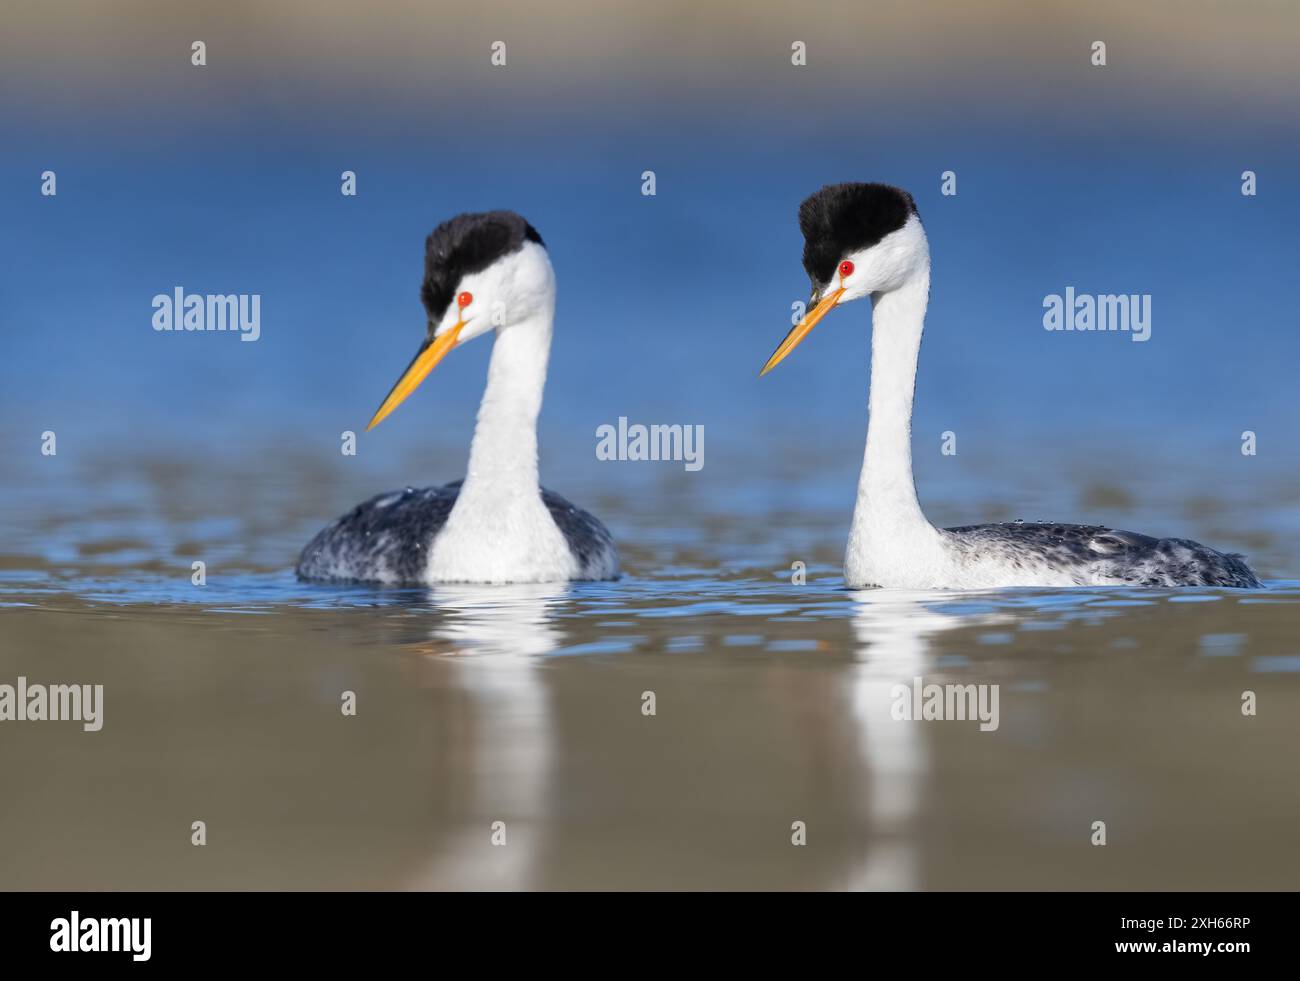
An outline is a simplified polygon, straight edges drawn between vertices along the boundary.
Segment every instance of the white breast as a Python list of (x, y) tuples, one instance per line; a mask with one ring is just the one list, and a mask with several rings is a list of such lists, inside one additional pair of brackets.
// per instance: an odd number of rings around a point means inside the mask
[(426, 575), (427, 582), (531, 583), (563, 581), (576, 578), (580, 571), (576, 560), (537, 491), (493, 493), (492, 488), (477, 488), (468, 480), (446, 523), (432, 544)]

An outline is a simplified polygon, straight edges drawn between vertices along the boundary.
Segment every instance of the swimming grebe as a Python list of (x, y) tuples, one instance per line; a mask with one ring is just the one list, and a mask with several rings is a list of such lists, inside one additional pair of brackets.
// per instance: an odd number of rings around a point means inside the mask
[(871, 372), (867, 442), (844, 567), (846, 583), (851, 587), (964, 588), (1101, 585), (1261, 587), (1261, 583), (1239, 555), (1220, 552), (1186, 539), (1156, 538), (1101, 526), (1017, 522), (938, 529), (928, 522), (919, 506), (913, 482), (910, 441), (915, 378), (930, 284), (929, 246), (910, 193), (874, 182), (827, 186), (801, 203), (798, 220), (805, 240), (803, 264), (813, 284), (809, 311), (780, 344), (760, 373), (765, 375), (792, 351), (834, 306), (865, 297), (872, 299)]
[(300, 579), (364, 581), (406, 585), (445, 582), (513, 583), (611, 579), (618, 576), (618, 556), (610, 534), (598, 519), (538, 484), (537, 428), (553, 328), (555, 277), (542, 237), (521, 216), (509, 211), (460, 215), (438, 226), (427, 238), (422, 298), (428, 319), (428, 336), (367, 427), (372, 429), (406, 399), (451, 349), (495, 328), (496, 335), (464, 480), (442, 486), (380, 494), (327, 526), (304, 548), (296, 569)]

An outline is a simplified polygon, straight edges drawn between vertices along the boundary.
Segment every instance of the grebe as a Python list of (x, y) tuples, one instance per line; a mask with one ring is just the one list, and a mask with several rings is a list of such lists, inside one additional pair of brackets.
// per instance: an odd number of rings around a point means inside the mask
[(553, 327), (556, 279), (544, 244), (536, 229), (513, 211), (459, 215), (440, 225), (427, 237), (422, 298), (428, 319), (428, 337), (366, 427), (371, 430), (407, 398), (451, 349), (495, 328), (496, 335), (464, 480), (442, 486), (385, 493), (361, 504), (317, 534), (303, 550), (296, 569), (301, 579), (359, 581), (412, 585), (445, 582), (513, 583), (611, 579), (618, 576), (618, 554), (608, 531), (598, 519), (538, 484), (536, 423), (541, 404)]
[(1094, 585), (1259, 587), (1263, 585), (1239, 555), (1220, 552), (1186, 539), (1156, 538), (1101, 526), (1015, 522), (939, 529), (928, 523), (918, 503), (913, 482), (910, 440), (915, 377), (930, 283), (929, 247), (912, 196), (901, 189), (871, 182), (827, 186), (801, 203), (798, 220), (805, 240), (803, 264), (813, 284), (809, 311), (781, 343), (761, 371), (764, 375), (784, 359), (834, 306), (869, 296), (872, 301), (871, 373), (867, 441), (844, 567), (846, 585), (946, 589)]

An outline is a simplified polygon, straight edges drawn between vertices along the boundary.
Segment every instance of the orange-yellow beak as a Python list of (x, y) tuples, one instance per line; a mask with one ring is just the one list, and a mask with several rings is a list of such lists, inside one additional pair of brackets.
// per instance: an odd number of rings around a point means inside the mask
[(760, 377), (768, 373), (790, 353), (837, 303), (845, 290), (842, 285), (823, 297), (812, 310), (807, 312), (804, 317), (789, 333), (766, 363), (760, 373)]
[(423, 380), (454, 346), (464, 325), (463, 321), (431, 340), (426, 340), (402, 376), (389, 393), (366, 427), (368, 431), (374, 428), (416, 390)]

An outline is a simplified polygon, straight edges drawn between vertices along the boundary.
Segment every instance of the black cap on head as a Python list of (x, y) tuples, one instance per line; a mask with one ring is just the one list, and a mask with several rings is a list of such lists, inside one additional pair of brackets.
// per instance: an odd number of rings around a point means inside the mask
[(876, 183), (843, 183), (826, 186), (802, 202), (799, 211), (799, 224), (805, 239), (803, 264), (815, 286), (824, 287), (832, 280), (838, 263), (847, 254), (875, 245), (888, 234), (901, 228), (917, 212), (914, 200), (907, 191), (888, 185)]
[(484, 270), (501, 258), (520, 249), (527, 240), (544, 245), (539, 233), (521, 216), (511, 211), (461, 214), (437, 226), (426, 240), (425, 273), (421, 291), (421, 297), (431, 324), (439, 323), (453, 300), (456, 287), (463, 276)]

